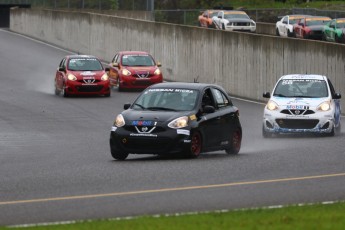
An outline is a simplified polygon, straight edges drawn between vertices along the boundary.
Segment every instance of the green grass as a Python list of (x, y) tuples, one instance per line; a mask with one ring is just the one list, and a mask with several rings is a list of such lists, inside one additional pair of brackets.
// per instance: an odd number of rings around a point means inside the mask
[(322, 229), (345, 229), (345, 202), (330, 204), (320, 204), (300, 206), (290, 206), (282, 208), (268, 209), (261, 209), (243, 210), (223, 212), (215, 212), (200, 214), (193, 214), (153, 217), (147, 216), (130, 219), (106, 220), (78, 222), (74, 224), (43, 226), (32, 227), (24, 228), (30, 230), (34, 229), (40, 230), (44, 229), (55, 230), (80, 230), (115, 229), (146, 230), (179, 230), (183, 229), (194, 230), (239, 229), (251, 229), (258, 230), (263, 229), (268, 230), (291, 229), (295, 230)]
[(345, 10), (345, 2), (343, 1), (311, 1), (308, 3), (304, 3), (303, 1), (295, 0), (286, 0), (286, 2), (285, 3), (277, 1), (269, 0), (233, 0), (229, 1), (225, 1), (224, 5), (226, 6), (227, 5), (235, 7), (233, 8), (244, 7), (248, 9), (271, 8), (314, 8), (326, 10)]

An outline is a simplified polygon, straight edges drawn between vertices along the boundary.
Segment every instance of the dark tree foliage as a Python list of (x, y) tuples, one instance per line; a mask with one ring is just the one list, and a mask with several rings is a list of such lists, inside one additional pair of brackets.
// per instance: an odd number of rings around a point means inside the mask
[(155, 0), (155, 9), (160, 10), (182, 9), (207, 9), (224, 4), (224, 1), (220, 0)]

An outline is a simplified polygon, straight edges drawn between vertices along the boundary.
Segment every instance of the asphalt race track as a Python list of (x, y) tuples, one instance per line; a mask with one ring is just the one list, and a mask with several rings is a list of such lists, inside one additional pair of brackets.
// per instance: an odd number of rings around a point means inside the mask
[[(197, 159), (185, 159), (173, 157), (160, 157), (148, 155), (131, 155), (123, 162), (113, 160), (110, 154), (108, 144), (110, 129), (116, 114), (122, 111), (123, 104), (134, 100), (138, 92), (118, 92), (114, 90), (111, 97), (64, 98), (54, 95), (53, 86), (54, 75), (59, 62), (68, 52), (9, 32), (5, 30), (0, 30), (0, 206), (0, 226), (22, 224), (122, 217), (143, 215), (245, 208), (345, 200), (345, 131), (334, 137), (292, 136), (264, 139), (261, 135), (263, 104), (234, 99), (234, 103), (239, 107), (244, 134), (241, 152), (238, 156), (230, 156), (221, 151), (203, 154)], [(344, 118), (341, 124), (345, 130)]]

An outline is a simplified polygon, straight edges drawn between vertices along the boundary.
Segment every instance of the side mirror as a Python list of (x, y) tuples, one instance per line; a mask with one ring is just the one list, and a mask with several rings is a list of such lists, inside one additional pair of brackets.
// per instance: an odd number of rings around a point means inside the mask
[(271, 97), (270, 92), (264, 92), (263, 95), (264, 98), (270, 98)]
[(161, 67), (162, 66), (160, 62), (157, 62), (157, 67)]
[(335, 99), (341, 99), (341, 94), (339, 93), (335, 93), (333, 97)]
[(129, 103), (124, 104), (124, 108), (123, 106), (124, 110), (128, 110), (126, 109), (130, 108), (131, 104)]
[(65, 72), (65, 68), (63, 67), (59, 67), (58, 70), (59, 71), (61, 72)]
[(203, 107), (203, 112), (206, 113), (214, 113), (215, 112), (215, 108), (213, 106), (207, 105)]
[(112, 66), (115, 67), (119, 67), (119, 63), (112, 63)]

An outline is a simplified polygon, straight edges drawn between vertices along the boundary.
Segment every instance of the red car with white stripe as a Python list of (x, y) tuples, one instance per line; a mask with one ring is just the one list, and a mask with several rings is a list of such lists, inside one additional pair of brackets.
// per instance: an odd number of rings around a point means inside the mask
[(99, 59), (93, 56), (87, 55), (71, 55), (63, 58), (60, 63), (55, 76), (55, 94), (58, 95), (62, 94), (65, 97), (76, 95), (102, 95), (106, 97), (109, 97), (111, 93), (110, 83), (107, 71), (109, 71), (109, 68), (104, 68), (102, 64)]

